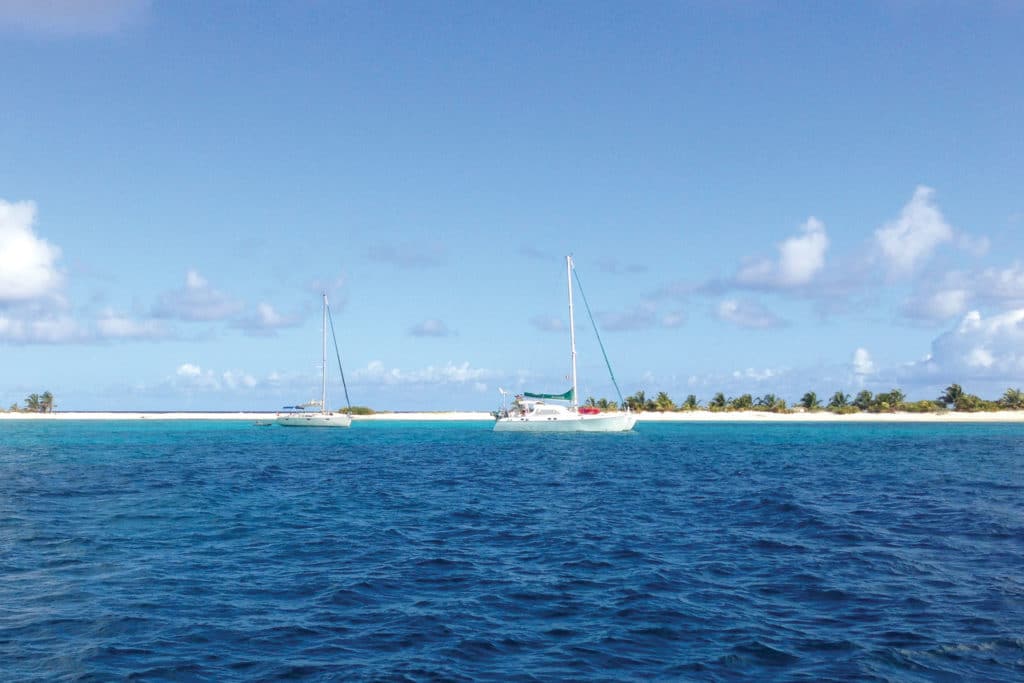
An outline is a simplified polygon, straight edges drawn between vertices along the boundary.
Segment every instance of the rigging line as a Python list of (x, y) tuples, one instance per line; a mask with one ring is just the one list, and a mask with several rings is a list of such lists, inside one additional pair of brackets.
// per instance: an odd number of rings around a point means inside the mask
[(343, 387), (349, 414), (352, 414), (352, 408), (340, 357), (340, 351), (336, 339), (333, 317), (331, 313), (329, 305), (327, 306), (328, 318), (330, 324), (332, 337), (338, 365)]
[(612, 382), (616, 390), (619, 400), (619, 405), (623, 406), (623, 398), (618, 384), (615, 378), (602, 341), (586, 297), (579, 277), (574, 266), (572, 271), (581, 295), (584, 305), (598, 341), (607, 368)]

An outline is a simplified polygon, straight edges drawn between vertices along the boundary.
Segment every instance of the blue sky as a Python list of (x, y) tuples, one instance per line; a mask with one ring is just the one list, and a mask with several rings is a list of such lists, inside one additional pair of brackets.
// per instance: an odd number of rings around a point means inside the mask
[[(622, 391), (668, 392), (673, 397), (776, 393), (793, 402), (806, 392), (903, 389), (911, 398), (933, 398), (950, 382), (993, 399), (1024, 378), (1024, 2), (967, 2), (391, 3), (0, 0), (0, 403), (7, 407), (32, 392), (53, 391), (60, 409), (268, 410), (317, 395), (320, 289), (329, 291), (353, 403), (384, 409), (491, 409), (499, 402), (498, 388), (562, 392), (568, 372), (564, 256), (572, 252)], [(578, 312), (581, 395), (615, 397), (593, 335)]]

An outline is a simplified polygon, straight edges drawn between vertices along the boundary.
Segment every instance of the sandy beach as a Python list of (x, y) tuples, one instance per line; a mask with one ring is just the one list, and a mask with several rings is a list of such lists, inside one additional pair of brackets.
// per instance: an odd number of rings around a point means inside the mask
[[(644, 412), (639, 415), (639, 422), (834, 422), (839, 423), (870, 422), (933, 423), (969, 422), (984, 423), (1009, 423), (1024, 422), (1024, 411), (916, 413), (858, 413), (838, 415), (826, 411), (786, 413), (782, 414), (756, 411), (726, 412), (712, 412), (704, 410), (684, 412)], [(0, 420), (226, 420), (270, 421), (276, 419), (276, 412), (117, 412), (83, 411), (81, 412), (21, 413), (8, 412), (0, 413)], [(485, 421), (493, 419), (490, 413), (482, 411), (440, 411), (436, 412), (392, 412), (353, 416), (353, 421)]]

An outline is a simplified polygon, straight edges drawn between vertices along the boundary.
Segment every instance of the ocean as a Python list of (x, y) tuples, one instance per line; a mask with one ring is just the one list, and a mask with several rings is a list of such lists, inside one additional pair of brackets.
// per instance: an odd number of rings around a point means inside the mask
[(357, 423), (349, 430), (284, 429), (229, 421), (0, 421), (0, 681), (492, 680), (1018, 681), (1024, 679), (1024, 424), (640, 424), (634, 433), (563, 435), (494, 434), (489, 423)]

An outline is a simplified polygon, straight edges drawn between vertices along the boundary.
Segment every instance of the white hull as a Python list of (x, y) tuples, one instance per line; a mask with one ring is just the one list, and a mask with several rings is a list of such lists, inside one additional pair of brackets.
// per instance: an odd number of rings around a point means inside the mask
[(350, 426), (352, 421), (349, 415), (342, 413), (321, 414), (319, 413), (311, 413), (307, 414), (283, 415), (276, 417), (276, 423), (283, 426), (300, 427), (338, 427), (345, 428)]
[(636, 422), (636, 415), (629, 413), (607, 413), (593, 415), (571, 414), (557, 416), (539, 415), (501, 417), (495, 420), (494, 431), (525, 432), (620, 432), (632, 430)]

